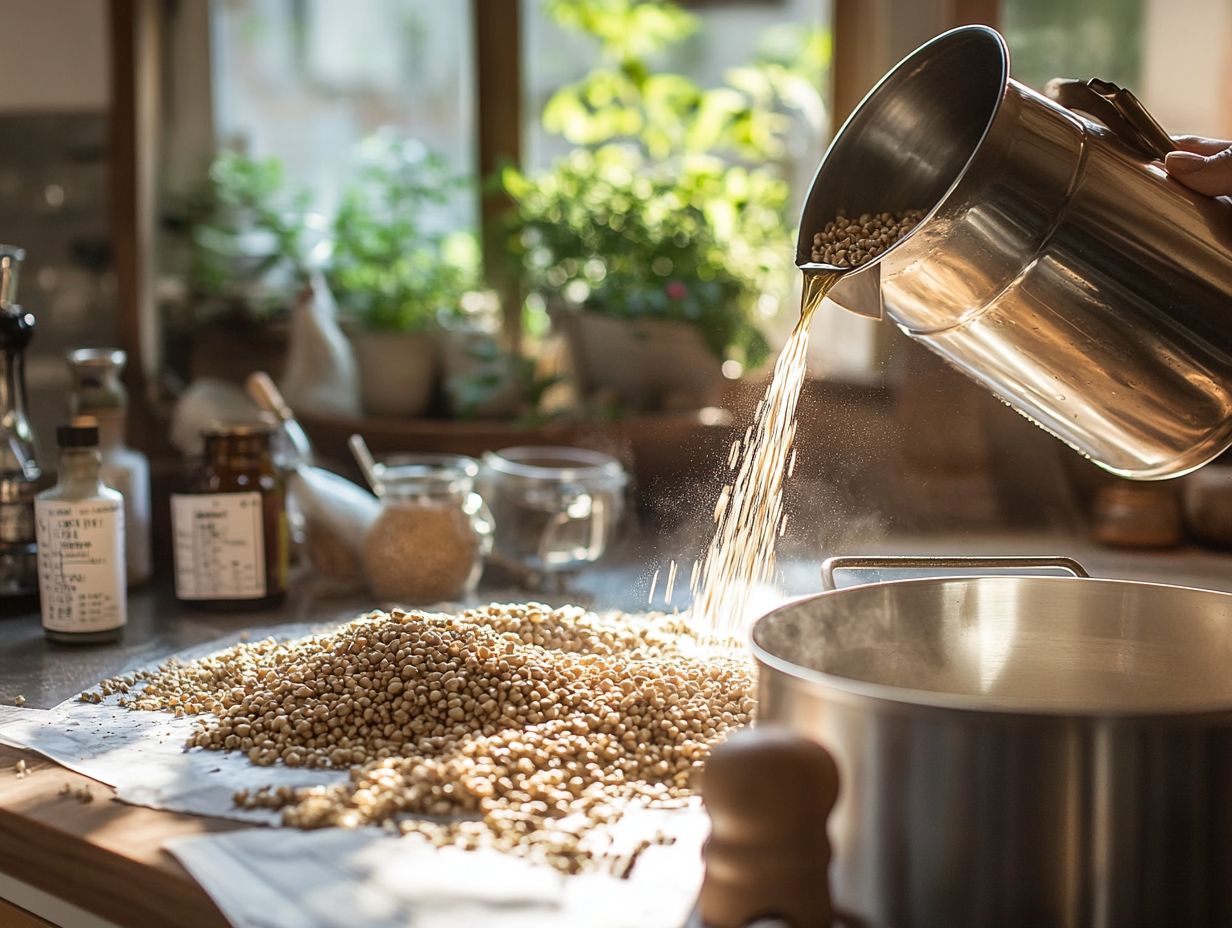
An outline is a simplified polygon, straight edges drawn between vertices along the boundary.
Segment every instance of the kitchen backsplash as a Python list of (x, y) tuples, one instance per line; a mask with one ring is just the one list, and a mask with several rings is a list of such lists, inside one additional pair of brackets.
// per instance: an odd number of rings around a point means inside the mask
[(22, 246), (28, 254), (19, 287), (19, 302), (37, 318), (36, 336), (27, 355), (27, 379), (32, 423), (40, 442), (40, 459), (47, 467), (54, 466), (54, 450), (49, 437), (65, 416), (69, 379), (63, 356), (70, 347), (114, 345), (118, 338), (117, 304), (108, 237), (107, 117), (105, 113), (0, 114), (0, 241)]

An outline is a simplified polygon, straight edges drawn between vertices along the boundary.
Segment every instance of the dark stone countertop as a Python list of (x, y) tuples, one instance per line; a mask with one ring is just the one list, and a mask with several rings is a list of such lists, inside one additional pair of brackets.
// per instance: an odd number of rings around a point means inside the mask
[[(128, 623), (117, 643), (72, 645), (50, 642), (44, 637), (37, 600), (0, 600), (0, 705), (12, 705), (18, 694), (25, 697), (27, 707), (48, 708), (90, 687), (101, 680), (196, 645), (245, 629), (304, 623), (338, 624), (376, 606), (364, 591), (340, 592), (323, 590), (301, 571), (292, 581), (287, 599), (280, 607), (257, 612), (228, 613), (191, 608), (176, 600), (169, 578), (129, 592)], [(570, 579), (568, 591), (556, 594), (535, 593), (485, 581), (466, 604), (536, 600), (557, 604), (572, 602), (605, 608), (644, 609), (649, 573), (627, 555), (603, 566), (582, 571)]]
[[(24, 695), (27, 707), (48, 708), (120, 672), (240, 630), (289, 624), (342, 622), (374, 606), (366, 593), (328, 594), (315, 589), (312, 579), (301, 575), (284, 605), (269, 611), (232, 614), (193, 610), (175, 601), (169, 581), (130, 592), (128, 625), (120, 642), (106, 645), (62, 645), (45, 640), (36, 604), (0, 600), (0, 705), (12, 705), (15, 696)], [(1232, 554), (1189, 547), (1166, 551), (1125, 551), (1097, 547), (1085, 538), (1068, 535), (941, 535), (881, 538), (849, 553), (950, 554), (1060, 554), (1075, 557), (1096, 577), (1142, 580), (1232, 591)], [(667, 566), (668, 557), (653, 543), (634, 540), (613, 553), (603, 564), (573, 575), (565, 592), (555, 595), (517, 590), (488, 574), (471, 600), (475, 603), (537, 600), (555, 604), (573, 602), (591, 607), (645, 610), (652, 571)], [(781, 565), (784, 593), (794, 597), (820, 591), (819, 558), (789, 555)], [(672, 606), (687, 607), (689, 562), (681, 564)], [(663, 608), (664, 576), (660, 576), (655, 608)]]

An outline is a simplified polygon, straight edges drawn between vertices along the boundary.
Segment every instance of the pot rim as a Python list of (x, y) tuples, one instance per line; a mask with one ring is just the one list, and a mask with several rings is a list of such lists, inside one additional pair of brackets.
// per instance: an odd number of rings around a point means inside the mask
[(1138, 706), (1102, 707), (1085, 711), (1074, 707), (1041, 705), (869, 682), (803, 666), (770, 651), (756, 641), (757, 629), (774, 616), (798, 608), (802, 603), (844, 595), (865, 587), (900, 587), (946, 583), (978, 584), (986, 581), (1026, 580), (1034, 584), (1080, 583), (1124, 587), (1175, 590), (1226, 597), (1232, 610), (1232, 592), (1156, 582), (1102, 578), (977, 576), (973, 577), (927, 577), (885, 581), (823, 592), (795, 598), (760, 617), (750, 627), (746, 642), (759, 667), (759, 675), (766, 670), (777, 671), (793, 687), (823, 687), (825, 698), (849, 704), (867, 703), (888, 704), (905, 711), (935, 711), (983, 718), (1004, 717), (1045, 720), (1067, 719), (1082, 723), (1104, 720), (1142, 721), (1185, 720), (1204, 722), (1222, 716), (1232, 723), (1232, 695), (1222, 707), (1208, 704), (1186, 706), (1183, 702), (1157, 711)]

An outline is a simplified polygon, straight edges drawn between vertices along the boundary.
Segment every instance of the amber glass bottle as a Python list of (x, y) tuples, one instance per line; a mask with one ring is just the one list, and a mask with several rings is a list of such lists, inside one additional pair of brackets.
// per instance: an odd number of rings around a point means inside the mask
[(195, 606), (236, 611), (273, 607), (283, 600), (286, 590), (289, 544), (283, 481), (274, 466), (272, 450), (273, 427), (260, 423), (218, 426), (204, 433), (204, 462), (190, 492), (172, 496), (176, 591), (178, 599)]

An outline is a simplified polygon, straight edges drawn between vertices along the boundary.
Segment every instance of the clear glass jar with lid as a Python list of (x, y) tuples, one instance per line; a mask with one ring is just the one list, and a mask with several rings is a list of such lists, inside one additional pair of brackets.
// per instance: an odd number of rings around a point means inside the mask
[(465, 456), (426, 453), (390, 456), (376, 467), (382, 509), (367, 536), (364, 547), (364, 568), (372, 595), (381, 602), (405, 605), (421, 605), (460, 600), (474, 591), (482, 570), (484, 557), (490, 552), (493, 529), (492, 516), (475, 490), (478, 462)]

